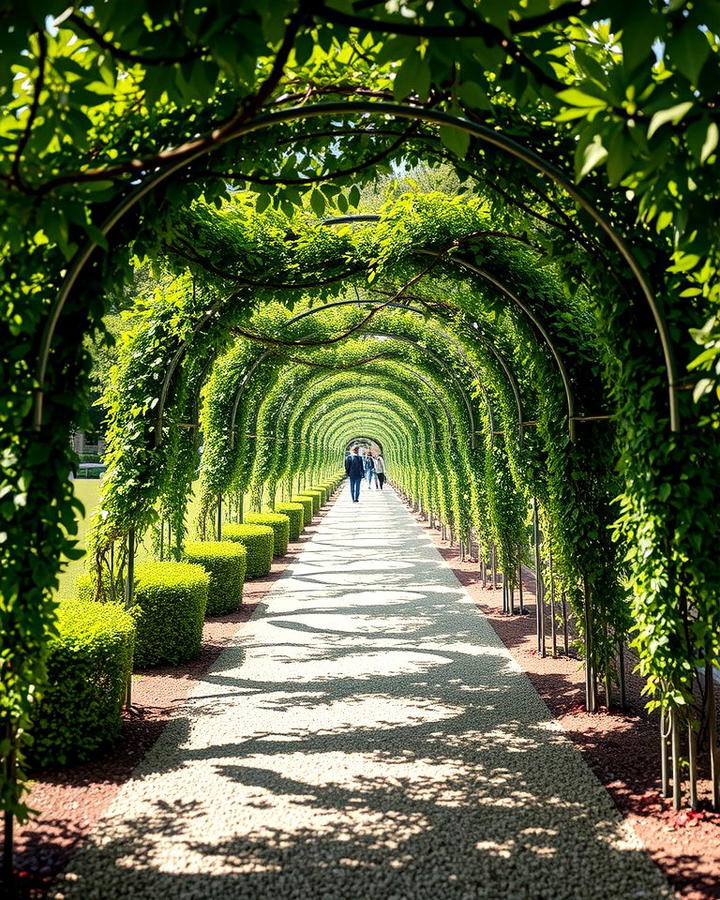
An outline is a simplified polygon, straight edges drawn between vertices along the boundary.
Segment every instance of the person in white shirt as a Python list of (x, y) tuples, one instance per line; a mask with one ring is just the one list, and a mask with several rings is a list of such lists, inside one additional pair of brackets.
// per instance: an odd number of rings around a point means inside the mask
[(386, 475), (386, 470), (384, 460), (381, 454), (377, 454), (374, 459), (374, 469), (376, 477), (376, 489), (383, 489)]

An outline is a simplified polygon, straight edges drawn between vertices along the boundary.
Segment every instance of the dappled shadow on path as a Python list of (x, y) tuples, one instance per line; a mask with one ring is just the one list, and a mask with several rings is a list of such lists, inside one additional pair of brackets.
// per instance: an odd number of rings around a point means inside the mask
[[(268, 600), (267, 615), (250, 623), (239, 645), (225, 650), (148, 756), (58, 890), (57, 897), (196, 897), (350, 898), (665, 897), (664, 882), (618, 818), (607, 795), (560, 730), (525, 677), (396, 499), (387, 493), (366, 512), (337, 506), (311, 546), (289, 569)], [(358, 526), (366, 535), (370, 520), (378, 533), (372, 547), (355, 541)]]

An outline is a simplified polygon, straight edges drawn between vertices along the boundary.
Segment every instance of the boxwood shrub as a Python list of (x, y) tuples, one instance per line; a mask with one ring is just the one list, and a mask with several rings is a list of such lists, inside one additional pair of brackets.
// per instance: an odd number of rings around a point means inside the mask
[(301, 494), (291, 497), (291, 502), (299, 504), (303, 506), (304, 514), (304, 525), (308, 525), (312, 522), (313, 514), (313, 501), (312, 497)]
[(320, 484), (316, 484), (310, 489), (312, 490), (320, 492), (320, 507), (324, 506), (327, 501), (329, 493), (327, 486)]
[(35, 714), (32, 732), (34, 740), (27, 752), (32, 765), (41, 767), (83, 761), (114, 742), (120, 732), (124, 699), (132, 670), (135, 627), (132, 616), (118, 604), (91, 602), (75, 599), (62, 602), (58, 608), (57, 633), (48, 641), (48, 683)]
[(266, 525), (225, 523), (222, 527), (222, 540), (239, 542), (245, 546), (247, 553), (247, 561), (246, 578), (261, 577), (269, 573), (271, 567), (275, 540), (273, 529)]
[(205, 616), (217, 616), (236, 611), (242, 603), (243, 588), (247, 564), (247, 550), (241, 543), (228, 541), (208, 542), (190, 542), (185, 545), (184, 558), (189, 562), (202, 566), (209, 576), (208, 599)]
[(272, 528), (274, 533), (274, 556), (279, 557), (284, 556), (287, 550), (289, 540), (290, 520), (288, 516), (277, 511), (268, 510), (260, 513), (249, 513), (245, 515), (245, 523), (252, 524), (266, 525)]
[(289, 518), (289, 541), (297, 541), (304, 527), (304, 509), (302, 504), (290, 502), (275, 503), (275, 512), (283, 514)]
[(313, 509), (314, 515), (318, 513), (322, 504), (323, 500), (322, 501), (323, 492), (315, 488), (304, 489), (303, 494), (309, 496), (313, 499)]
[(150, 562), (137, 565), (134, 604), (130, 610), (136, 625), (135, 666), (141, 668), (167, 664), (177, 664), (196, 656), (200, 651), (204, 618), (208, 600), (209, 576), (201, 566), (185, 562)]

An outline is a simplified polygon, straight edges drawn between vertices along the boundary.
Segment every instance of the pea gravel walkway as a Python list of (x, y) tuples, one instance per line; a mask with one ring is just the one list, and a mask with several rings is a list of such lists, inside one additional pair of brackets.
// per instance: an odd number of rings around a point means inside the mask
[(661, 898), (673, 894), (616, 813), (610, 799), (419, 526), (392, 492), (363, 491), (360, 504), (351, 504), (347, 487), (299, 558), (273, 586), (266, 603), (219, 658), (116, 799), (95, 834), (56, 888), (56, 898), (260, 898), (412, 900), (428, 898)]

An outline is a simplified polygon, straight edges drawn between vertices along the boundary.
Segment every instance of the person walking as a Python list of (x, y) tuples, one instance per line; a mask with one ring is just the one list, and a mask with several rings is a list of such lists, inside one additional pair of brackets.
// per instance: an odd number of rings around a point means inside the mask
[(359, 454), (359, 445), (354, 445), (350, 454), (345, 461), (345, 470), (350, 482), (351, 498), (354, 503), (359, 501), (360, 485), (364, 475), (364, 466), (363, 459)]
[(365, 455), (364, 460), (364, 470), (367, 480), (369, 489), (371, 487), (375, 476), (375, 464), (374, 459), (370, 451), (368, 450)]
[(374, 470), (376, 477), (376, 489), (379, 487), (382, 491), (386, 476), (386, 470), (384, 460), (381, 454), (378, 454), (374, 460)]

